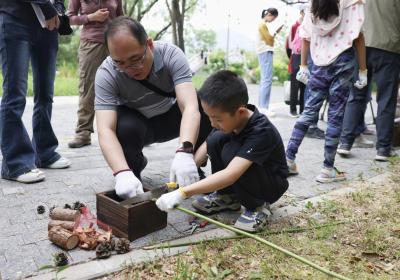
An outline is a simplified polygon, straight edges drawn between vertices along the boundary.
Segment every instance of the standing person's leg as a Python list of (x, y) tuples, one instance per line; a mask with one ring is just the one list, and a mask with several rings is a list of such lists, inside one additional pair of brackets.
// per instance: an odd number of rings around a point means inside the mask
[(316, 179), (318, 182), (325, 183), (344, 180), (345, 178), (344, 174), (334, 169), (334, 162), (339, 139), (342, 129), (342, 124), (348, 97), (352, 86), (354, 74), (354, 51), (350, 49), (341, 54), (331, 66), (331, 70), (329, 74), (334, 77), (329, 89), (329, 99), (328, 120), (325, 140), (323, 169)]
[(94, 113), (94, 100), (95, 96), (94, 83), (96, 71), (108, 54), (105, 44), (95, 42), (81, 41), (78, 54), (79, 64), (79, 107), (77, 113), (78, 119), (74, 139), (67, 144), (71, 148), (77, 148), (91, 144), (91, 135), (94, 131), (93, 127)]
[(377, 151), (376, 160), (385, 161), (393, 154), (391, 150), (396, 106), (399, 79), (400, 65), (400, 55), (395, 53), (373, 48), (370, 48), (370, 54), (373, 65), (374, 72), (373, 74), (377, 84), (377, 98), (378, 108), (376, 120), (377, 136), (377, 141), (376, 145)]
[(290, 116), (297, 117), (297, 105), (299, 101), (298, 100), (298, 93), (301, 82), (297, 81), (296, 77), (297, 73), (299, 70), (300, 59), (300, 55), (292, 54), (291, 65), (292, 72), (290, 75), (290, 81), (291, 85), (290, 90)]
[(353, 86), (351, 88), (349, 97), (346, 106), (343, 120), (342, 129), (340, 140), (340, 146), (338, 150), (338, 154), (345, 156), (349, 154), (352, 147), (355, 139), (359, 135), (356, 133), (361, 133), (360, 128), (361, 122), (364, 122), (363, 114), (365, 113), (367, 92), (369, 87), (371, 86), (372, 69), (370, 68), (368, 72), (368, 86), (362, 89), (359, 89)]
[(299, 96), (299, 114), (301, 114), (304, 110), (304, 100), (305, 90), (305, 86), (304, 84), (299, 82), (300, 95)]
[[(26, 100), (28, 73), (30, 57), (30, 51), (32, 43), (32, 29), (21, 23), (13, 17), (0, 12), (0, 51), (2, 67), (3, 81), (3, 95), (1, 100), (0, 115), (0, 119), (2, 130), (0, 137), (1, 137), (2, 166), (1, 175), (3, 179), (16, 179), (21, 175), (27, 173), (36, 168), (35, 161), (35, 154), (28, 134), (22, 120), (22, 116), (25, 108)], [(39, 181), (44, 179), (43, 172), (41, 176), (37, 176), (36, 180), (32, 177), (31, 182)]]
[[(269, 107), (271, 89), (272, 85), (273, 63), (273, 52), (268, 51), (258, 55), (260, 67), (260, 82), (259, 103), (259, 107), (263, 113), (266, 113)], [(271, 116), (274, 114), (270, 115)]]
[(297, 174), (297, 168), (294, 162), (299, 147), (309, 127), (313, 122), (318, 115), (318, 113), (324, 101), (327, 97), (330, 83), (331, 81), (331, 77), (328, 73), (328, 67), (322, 67), (314, 66), (313, 73), (308, 84), (310, 91), (307, 103), (304, 110), (302, 114), (297, 121), (292, 132), (291, 137), (287, 146), (286, 154), (287, 160), (288, 158), (289, 172), (291, 174)]
[[(305, 136), (309, 138), (321, 139), (325, 139), (325, 136), (324, 131), (319, 128), (318, 128), (317, 124), (318, 122), (319, 114), (316, 114), (309, 127)], [(303, 112), (306, 105), (306, 104), (310, 95), (310, 89), (309, 84), (306, 84), (304, 90), (304, 95)], [(309, 70), (312, 76), (312, 74), (314, 65), (311, 56), (310, 52), (308, 55), (308, 60), (307, 62)]]
[[(32, 52), (32, 68), (33, 78), (34, 98), (33, 121), (33, 136), (32, 143), (36, 153), (36, 163), (38, 167), (47, 167), (60, 159), (60, 155), (55, 151), (58, 146), (58, 141), (54, 133), (51, 123), (52, 109), (54, 90), (54, 84), (56, 68), (56, 60), (58, 48), (58, 34), (57, 30), (50, 31), (46, 29), (41, 29), (41, 31), (36, 39)], [(64, 168), (70, 166), (68, 162), (60, 168)]]

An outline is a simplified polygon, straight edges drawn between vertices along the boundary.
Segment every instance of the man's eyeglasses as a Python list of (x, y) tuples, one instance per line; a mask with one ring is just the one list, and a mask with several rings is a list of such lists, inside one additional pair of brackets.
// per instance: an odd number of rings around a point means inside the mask
[(130, 68), (133, 69), (139, 69), (143, 67), (144, 66), (144, 62), (147, 52), (148, 47), (147, 44), (146, 45), (143, 55), (139, 58), (131, 58), (126, 61), (117, 61), (113, 60), (113, 64), (117, 67), (117, 70), (126, 69)]

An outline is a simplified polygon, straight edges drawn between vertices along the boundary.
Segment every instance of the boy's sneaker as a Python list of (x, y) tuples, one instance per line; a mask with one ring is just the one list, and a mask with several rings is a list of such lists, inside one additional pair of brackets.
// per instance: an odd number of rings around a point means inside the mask
[(289, 175), (297, 175), (298, 173), (297, 165), (294, 160), (291, 160), (287, 158), (287, 162), (289, 173)]
[(227, 194), (218, 194), (217, 192), (213, 192), (213, 193), (199, 197), (192, 202), (192, 206), (197, 210), (202, 212), (208, 214), (214, 213), (226, 210), (231, 210), (236, 211), (241, 208), (241, 203), (237, 199), (235, 195)]
[(328, 183), (341, 181), (346, 180), (346, 177), (344, 172), (342, 172), (338, 171), (335, 167), (332, 168), (328, 168), (324, 167), (323, 169), (322, 167), (321, 173), (316, 177), (316, 181), (322, 183)]
[(22, 183), (27, 183), (25, 184), (32, 183), (43, 181), (45, 178), (45, 173), (38, 169), (33, 169), (21, 175), (18, 176), (18, 177), (11, 179), (13, 180)]
[(60, 157), (58, 160), (51, 164), (44, 167), (42, 168), (55, 169), (63, 169), (69, 167), (71, 164), (70, 160), (64, 157)]
[(350, 153), (351, 149), (350, 146), (345, 144), (340, 144), (337, 150), (337, 154), (338, 154), (343, 157), (347, 157), (349, 156), (351, 152)]
[(390, 157), (393, 157), (398, 156), (396, 152), (391, 149), (378, 149), (375, 158), (376, 161), (380, 161), (384, 162), (388, 161)]
[(374, 146), (374, 142), (370, 140), (369, 140), (362, 134), (359, 135), (359, 136), (355, 138), (354, 145), (355, 146), (359, 148), (373, 148)]
[(257, 232), (262, 230), (266, 227), (268, 220), (268, 219), (272, 214), (270, 210), (269, 204), (264, 204), (264, 205), (257, 208), (254, 211), (246, 209), (237, 220), (234, 225), (234, 227), (248, 232)]

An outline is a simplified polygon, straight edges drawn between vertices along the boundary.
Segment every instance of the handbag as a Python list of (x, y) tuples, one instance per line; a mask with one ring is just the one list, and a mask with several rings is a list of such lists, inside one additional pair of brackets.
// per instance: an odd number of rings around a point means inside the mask
[(59, 16), (60, 24), (58, 29), (58, 33), (61, 35), (69, 35), (73, 33), (73, 30), (70, 25), (69, 17), (64, 13), (60, 15)]

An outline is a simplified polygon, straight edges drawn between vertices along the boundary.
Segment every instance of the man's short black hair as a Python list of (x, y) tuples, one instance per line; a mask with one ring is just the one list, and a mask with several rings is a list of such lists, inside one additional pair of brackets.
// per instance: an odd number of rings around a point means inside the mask
[(261, 16), (262, 20), (267, 14), (270, 14), (275, 17), (279, 16), (278, 15), (278, 10), (275, 8), (269, 8), (264, 10), (263, 9)]
[(239, 107), (247, 105), (249, 99), (248, 94), (247, 87), (243, 79), (233, 72), (228, 70), (220, 70), (207, 78), (198, 93), (200, 100), (207, 104), (211, 107), (215, 107), (219, 108), (224, 111), (229, 113), (234, 114)]
[(107, 39), (111, 36), (119, 31), (124, 30), (125, 30), (131, 33), (133, 37), (137, 39), (140, 44), (141, 45), (145, 45), (147, 40), (148, 36), (143, 26), (137, 21), (129, 17), (125, 16), (119, 16), (107, 24), (105, 30), (105, 41), (107, 46), (108, 42)]

